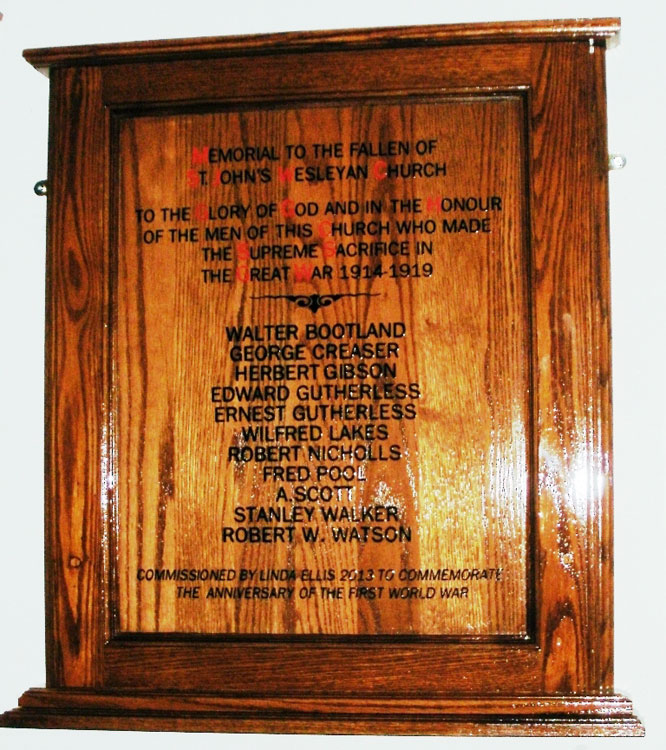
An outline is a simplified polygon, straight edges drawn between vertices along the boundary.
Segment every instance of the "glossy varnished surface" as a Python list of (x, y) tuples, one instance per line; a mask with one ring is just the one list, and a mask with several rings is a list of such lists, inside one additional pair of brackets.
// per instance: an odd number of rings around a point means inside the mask
[[(121, 168), (116, 321), (117, 378), (112, 388), (117, 400), (114, 443), (117, 456), (117, 606), (120, 631), (283, 634), (527, 635), (530, 444), (531, 344), (527, 291), (529, 270), (524, 185), (523, 99), (515, 98), (451, 98), (431, 103), (389, 104), (133, 119), (121, 123), (119, 146)], [(236, 379), (226, 327), (246, 326), (266, 337), (265, 324), (273, 322), (294, 326), (293, 344), (305, 344), (304, 364), (317, 366), (316, 375), (280, 382), (289, 390), (284, 417), (267, 426), (304, 424), (295, 410), (306, 408), (322, 439), (279, 442), (299, 449), (298, 458), (283, 462), (315, 471), (318, 466), (352, 466), (358, 478), (352, 481), (264, 481), (263, 462), (228, 460), (229, 447), (267, 443), (243, 440), (246, 421), (214, 423), (210, 387), (276, 384)], [(347, 152), (361, 132), (367, 141), (412, 143), (412, 160), (414, 142), (436, 139), (436, 162), (446, 164), (447, 174), (437, 179), (375, 179), (371, 171), (378, 158), (310, 159), (309, 166), (369, 166), (369, 178), (351, 181), (188, 188), (181, 176), (198, 144), (268, 143), (279, 154), (287, 143), (303, 143), (312, 155), (314, 142), (342, 142)], [(278, 204), (286, 198), (320, 207), (317, 219), (274, 218), (266, 241), (250, 242), (251, 247), (280, 242), (276, 226), (313, 226), (319, 249), (313, 266), (330, 268), (332, 278), (299, 280), (294, 272), (304, 261), (250, 263), (267, 270), (289, 267), (286, 280), (243, 282), (246, 263), (232, 240), (230, 264), (202, 263), (201, 249), (193, 243), (141, 244), (142, 231), (175, 225), (159, 220), (142, 226), (136, 218), (136, 206)], [(267, 575), (271, 570), (333, 571), (345, 598), (262, 602), (177, 599), (177, 585), (136, 580), (138, 569), (243, 568)], [(320, 539), (306, 543), (298, 526), (292, 543), (260, 544), (221, 543), (221, 527), (234, 527), (234, 509), (248, 506), (287, 510), (308, 507)], [(320, 358), (321, 346), (336, 339), (305, 338), (307, 325), (401, 325), (399, 337), (391, 339), (396, 352), (385, 358)], [(390, 227), (379, 239), (404, 243), (405, 256), (323, 258), (317, 226), (339, 224), (349, 229), (360, 219)], [(332, 533), (353, 523), (324, 523), (323, 512), (395, 508), (395, 522), (386, 525), (409, 532), (411, 539), (395, 543), (336, 543)], [(387, 419), (328, 420), (320, 405), (341, 407), (348, 398), (320, 396), (320, 388), (352, 384), (413, 388), (416, 398), (359, 398), (362, 407), (383, 405)], [(416, 581), (419, 591), (436, 590), (436, 599), (389, 599), (389, 592), (410, 583), (401, 573), (444, 570), (500, 570), (500, 579), (440, 585), (464, 590), (461, 598), (442, 601), (438, 581)], [(442, 196), (469, 197), (487, 207), (495, 197), (496, 209), (449, 213), (424, 206), (429, 197), (439, 206)], [(335, 461), (307, 458), (308, 447), (359, 448), (370, 460)], [(473, 234), (444, 234), (440, 223), (460, 217), (487, 219), (493, 231)], [(383, 209), (354, 216), (323, 214), (329, 201), (378, 203)], [(345, 295), (330, 306), (311, 311), (281, 297), (292, 294)], [(341, 365), (394, 366), (396, 374), (347, 378), (338, 374)], [(349, 486), (331, 499), (300, 502), (295, 489)], [(425, 262), (427, 276), (391, 278), (392, 264)], [(214, 285), (203, 283), (201, 267), (231, 269), (232, 282)], [(430, 221), (435, 233), (404, 234), (396, 227), (406, 221)], [(377, 240), (371, 232), (335, 236), (334, 244)], [(391, 210), (391, 201), (422, 200), (423, 211)], [(384, 274), (366, 279), (347, 277), (356, 263)], [(352, 587), (367, 584), (381, 599), (355, 599)], [(245, 219), (217, 223), (245, 231), (258, 221), (250, 215)], [(345, 582), (343, 571), (376, 571), (373, 578)], [(339, 437), (351, 425), (359, 425), (370, 440)], [(204, 230), (216, 222), (203, 218), (178, 225)], [(431, 242), (433, 254), (415, 255), (419, 239)], [(408, 418), (394, 419), (393, 404), (413, 409)], [(345, 346), (376, 341), (349, 336), (341, 340)], [(390, 583), (379, 578), (379, 570), (398, 571)], [(378, 424), (386, 428), (387, 438), (376, 439)], [(281, 160), (295, 169), (309, 161)], [(289, 498), (275, 500), (280, 486)]]
[(271, 699), (254, 694), (236, 698), (222, 698), (214, 695), (170, 696), (163, 693), (137, 695), (118, 692), (47, 691), (34, 689), (21, 696), (20, 708), (4, 717), (9, 726), (40, 726), (52, 728), (81, 728), (177, 731), (268, 732), (314, 734), (394, 734), (413, 735), (436, 734), (479, 736), (596, 736), (602, 728), (605, 736), (643, 736), (643, 728), (633, 715), (631, 702), (614, 695), (598, 698), (550, 698), (523, 696), (509, 699), (485, 698), (440, 700), (420, 699), (392, 699), (380, 696), (365, 699), (361, 708), (355, 699), (328, 697), (323, 700), (291, 699)]
[(300, 32), (246, 36), (146, 41), (129, 43), (26, 50), (24, 55), (35, 67), (47, 69), (61, 65), (115, 63), (121, 61), (208, 57), (237, 54), (291, 51), (311, 51), (324, 48), (365, 49), (379, 47), (460, 45), (472, 42), (492, 43), (526, 41), (593, 39), (608, 43), (616, 39), (620, 29), (619, 18), (573, 19), (403, 27), (336, 31)]
[[(613, 696), (610, 359), (605, 109), (603, 48), (617, 21), (439, 30), (428, 43), (428, 31), (370, 32), (259, 40), (141, 45), (99, 49), (105, 64), (93, 64), (92, 49), (30, 53), (33, 63), (52, 65), (49, 263), (47, 554), (48, 692), (28, 692), (20, 709), (3, 717), (3, 724), (147, 729), (502, 734), (641, 734), (628, 702)], [(188, 269), (167, 255), (161, 263), (138, 251), (137, 229), (127, 217), (139, 194), (165, 200), (175, 186), (150, 180), (200, 128), (271, 127), (277, 139), (319, 110), (325, 114), (324, 131), (339, 132), (362, 112), (396, 133), (412, 124), (403, 114), (419, 110), (436, 128), (446, 107), (460, 127), (453, 128), (454, 150), (472, 152), (475, 138), (497, 142), (465, 186), (499, 183), (515, 198), (499, 244), (477, 243), (465, 262), (450, 244), (441, 259), (450, 277), (434, 279), (435, 294), (403, 282), (378, 285), (379, 298), (341, 300), (345, 314), (394, 314), (391, 300), (401, 299), (422, 342), (406, 342), (404, 367), (437, 380), (417, 429), (400, 435), (410, 454), (422, 456), (417, 482), (399, 473), (374, 476), (375, 488), (390, 478), (419, 530), (418, 541), (400, 552), (420, 562), (475, 549), (481, 559), (509, 559), (518, 582), (507, 600), (480, 597), (470, 610), (441, 614), (424, 602), (404, 613), (376, 610), (368, 602), (344, 608), (344, 618), (328, 611), (249, 610), (235, 620), (225, 613), (192, 617), (136, 587), (127, 572), (140, 560), (174, 559), (178, 549), (205, 549), (214, 539), (186, 539), (191, 520), (176, 499), (192, 484), (196, 514), (210, 460), (202, 445), (228, 437), (198, 416), (199, 390), (207, 385), (197, 365), (178, 386), (176, 376), (186, 363), (211, 363), (213, 347), (205, 321), (228, 310), (219, 297), (206, 301), (202, 319), (188, 301), (202, 302)], [(217, 513), (224, 515), (228, 489), (251, 496), (253, 480), (211, 472)], [(467, 532), (447, 528), (452, 516), (435, 503), (428, 518), (410, 490), (425, 487), (451, 505)], [(310, 310), (288, 310), (284, 301), (253, 301), (252, 314), (303, 321)], [(159, 147), (139, 167), (128, 154), (158, 135)], [(479, 381), (436, 366), (461, 360), (466, 373), (482, 367)], [(194, 446), (199, 471), (178, 466), (179, 456)], [(203, 714), (191, 707), (189, 692), (211, 696)], [(508, 471), (484, 471), (491, 452)], [(243, 292), (235, 289), (224, 300), (240, 308)], [(131, 703), (142, 692), (151, 708), (136, 710)], [(321, 554), (301, 545), (295, 559)], [(470, 622), (478, 640), (460, 640)], [(469, 514), (460, 508), (467, 479)], [(181, 408), (192, 428), (176, 424)], [(329, 321), (335, 306), (317, 312)]]
[[(45, 445), (46, 454), (45, 499), (45, 527), (47, 622), (47, 681), (51, 684), (95, 684), (99, 678), (99, 663), (104, 629), (99, 594), (103, 576), (104, 517), (106, 510), (103, 479), (106, 464), (104, 404), (107, 398), (102, 353), (105, 345), (104, 327), (107, 311), (105, 278), (107, 258), (100, 250), (105, 240), (105, 205), (100, 187), (106, 184), (106, 157), (99, 145), (107, 136), (105, 118), (86, 119), (85, 111), (100, 106), (100, 79), (98, 71), (89, 68), (52, 76), (51, 85), (51, 119), (48, 180), (59, 201), (50, 200), (48, 209), (47, 298)], [(92, 178), (98, 186), (96, 190), (83, 189), (75, 173), (85, 180)], [(71, 164), (65, 171), (57, 164)]]

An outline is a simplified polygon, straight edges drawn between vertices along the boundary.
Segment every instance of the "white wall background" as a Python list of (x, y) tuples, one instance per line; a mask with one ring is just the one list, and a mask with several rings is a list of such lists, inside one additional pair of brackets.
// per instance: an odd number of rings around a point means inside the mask
[(69, 0), (0, 0), (0, 107), (0, 327), (2, 360), (0, 364), (0, 711), (12, 708), (23, 689), (44, 684), (42, 489), (43, 463), (43, 345), (45, 201), (32, 194), (34, 181), (46, 177), (48, 81), (21, 58), (23, 48), (164, 38), (332, 28), (553, 18), (622, 16), (622, 44), (608, 54), (609, 148), (627, 154), (627, 169), (610, 174), (613, 294), (616, 537), (616, 690), (632, 699), (648, 730), (647, 739), (494, 740), (421, 738), (361, 738), (186, 735), (20, 730), (0, 730), (0, 746), (13, 748), (112, 746), (116, 742), (128, 748), (177, 748), (248, 747), (340, 748), (439, 747), (507, 748), (592, 748), (602, 743), (654, 749), (666, 747), (665, 691), (666, 666), (665, 443), (665, 232), (664, 33), (666, 15), (662, 1), (523, 0), (454, 2), (332, 0), (326, 3), (256, 0), (163, 2), (128, 0), (100, 3)]

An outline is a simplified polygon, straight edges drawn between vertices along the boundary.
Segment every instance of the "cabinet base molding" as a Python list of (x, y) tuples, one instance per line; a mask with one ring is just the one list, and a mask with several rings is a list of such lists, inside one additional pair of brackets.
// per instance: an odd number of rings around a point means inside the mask
[(584, 697), (577, 696), (545, 697), (536, 696), (423, 699), (359, 698), (327, 698), (251, 696), (183, 695), (153, 692), (103, 691), (34, 688), (19, 698), (19, 707), (0, 716), (0, 727), (198, 732), (246, 732), (314, 734), (522, 736), (644, 736), (644, 727), (634, 715), (631, 702), (619, 695)]

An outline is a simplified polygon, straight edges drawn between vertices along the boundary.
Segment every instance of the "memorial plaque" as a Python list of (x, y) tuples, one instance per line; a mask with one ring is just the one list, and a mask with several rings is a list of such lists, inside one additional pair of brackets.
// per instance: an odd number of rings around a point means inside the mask
[(190, 730), (491, 734), (637, 734), (643, 730), (626, 699), (613, 695), (607, 202), (603, 56), (616, 20), (416, 28), (193, 40), (28, 51), (31, 63), (50, 69), (52, 90), (49, 210), (47, 569), (47, 689), (30, 689), (1, 721), (7, 725)]
[[(437, 100), (124, 119), (119, 126), (119, 242), (114, 382), (117, 476), (116, 624), (120, 632), (516, 635), (527, 635), (529, 327), (525, 250), (523, 105), (520, 97), (454, 97)], [(501, 508), (511, 496), (510, 518)]]

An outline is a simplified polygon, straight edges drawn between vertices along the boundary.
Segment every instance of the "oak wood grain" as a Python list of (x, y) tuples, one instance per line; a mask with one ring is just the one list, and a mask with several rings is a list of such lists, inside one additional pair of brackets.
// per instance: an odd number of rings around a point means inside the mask
[(175, 697), (161, 693), (129, 694), (120, 692), (86, 693), (71, 691), (42, 691), (33, 689), (21, 696), (19, 709), (0, 717), (0, 723), (9, 726), (40, 726), (54, 728), (88, 728), (103, 729), (244, 732), (391, 734), (424, 735), (440, 734), (479, 736), (643, 736), (645, 730), (633, 715), (631, 701), (611, 695), (600, 698), (549, 698), (526, 696), (507, 698), (427, 700), (366, 699), (360, 713), (357, 701), (333, 698), (318, 701), (275, 699), (258, 696), (229, 699), (208, 695)]
[(96, 69), (72, 69), (55, 73), (52, 80), (49, 161), (50, 196), (48, 205), (49, 251), (47, 255), (46, 418), (45, 538), (46, 556), (47, 685), (90, 685), (98, 682), (102, 664), (101, 653), (104, 623), (100, 591), (103, 585), (104, 531), (102, 508), (105, 502), (103, 485), (105, 426), (104, 404), (107, 395), (104, 378), (105, 326), (108, 302), (106, 298), (105, 207), (106, 155), (98, 146), (107, 138), (107, 124), (101, 110), (101, 76)]
[[(223, 57), (205, 61), (183, 60), (178, 78), (173, 76), (170, 62), (147, 62), (141, 66), (120, 62), (104, 70), (104, 99), (119, 108), (152, 103), (163, 108), (185, 102), (201, 105), (224, 101), (243, 102), (306, 100), (318, 101), (354, 97), (376, 97), (388, 92), (394, 95), (433, 93), (458, 87), (473, 91), (482, 88), (527, 86), (529, 81), (530, 44), (499, 44), (494, 47), (495, 66), (486, 67), (487, 49), (483, 43), (428, 49), (428, 65), (423, 65), (423, 50), (410, 48), (339, 51), (313, 50), (307, 54), (308, 64), (294, 54), (268, 54), (259, 56)], [(246, 75), (250, 64), (255, 72), (252, 76)]]
[[(26, 695), (23, 707), (0, 718), (4, 725), (235, 731), (326, 731), (488, 734), (635, 735), (643, 731), (629, 704), (612, 695), (612, 472), (604, 48), (620, 27), (615, 19), (457, 28), (389, 30), (237, 39), (143, 43), (27, 53), (33, 64), (52, 66), (48, 271), (46, 548), (48, 685), (57, 690)], [(480, 597), (476, 610), (444, 619), (423, 605), (384, 615), (367, 602), (341, 608), (255, 607), (196, 621), (172, 607), (167, 594), (136, 587), (127, 573), (141, 558), (164, 565), (183, 543), (191, 551), (215, 543), (210, 533), (196, 534), (209, 511), (195, 499), (191, 514), (178, 499), (213, 476), (213, 513), (226, 514), (225, 492), (260, 492), (247, 468), (219, 478), (205, 449), (214, 431), (195, 410), (207, 381), (196, 362), (212, 367), (214, 347), (207, 321), (236, 307), (240, 316), (305, 321), (307, 310), (288, 310), (285, 300), (259, 302), (241, 289), (204, 302), (181, 265), (181, 248), (157, 258), (138, 252), (137, 228), (123, 214), (143, 195), (158, 201), (188, 195), (159, 173), (170, 174), (193, 135), (213, 137), (225, 128), (269, 133), (280, 142), (290, 130), (308, 138), (322, 114), (324, 131), (342, 134), (369, 127), (399, 134), (410, 131), (414, 112), (446, 135), (444, 111), (453, 118), (453, 152), (474, 155), (477, 140), (496, 143), (480, 160), (487, 186), (498, 180), (516, 199), (500, 231), (507, 245), (490, 242), (466, 260), (449, 244), (441, 262), (451, 278), (435, 283), (433, 294), (398, 282), (365, 305), (345, 298), (339, 310), (361, 317), (392, 312), (390, 297), (410, 312), (423, 345), (404, 344), (409, 372), (447, 383), (423, 403), (422, 434), (401, 434), (402, 446), (423, 452), (424, 473), (412, 485), (455, 501), (469, 481), (469, 530), (462, 546), (487, 559), (517, 551), (515, 589), (506, 601)], [(448, 514), (434, 502), (417, 550), (403, 550), (419, 564), (456, 537)], [(330, 553), (299, 545), (272, 553), (284, 565), (303, 565)], [(452, 446), (445, 480), (438, 485), (440, 455), (419, 442), (427, 435), (429, 445)], [(496, 473), (478, 471), (490, 444), (502, 450)], [(371, 473), (375, 488), (390, 480), (407, 489), (405, 475)], [(423, 506), (409, 500), (404, 516), (424, 524)], [(261, 552), (237, 552), (239, 559), (263, 565)], [(459, 359), (475, 379), (455, 375)], [(478, 528), (479, 495), (488, 528)], [(449, 375), (435, 372), (434, 362), (448, 362)], [(465, 636), (461, 626), (469, 621), (477, 635)], [(465, 188), (479, 186), (470, 169)], [(328, 322), (335, 307), (318, 312)], [(189, 450), (192, 468), (180, 466)], [(142, 694), (141, 709), (128, 708)], [(464, 336), (482, 343), (465, 347)], [(498, 430), (488, 444), (488, 425)]]
[[(594, 82), (600, 73), (598, 56), (584, 53), (581, 45), (535, 47), (533, 121), (538, 124), (533, 131), (533, 194), (535, 307), (538, 360), (539, 483), (538, 506), (540, 555), (538, 588), (542, 598), (539, 614), (545, 662), (544, 679), (545, 689), (558, 691), (600, 689), (612, 672), (612, 653), (606, 636), (611, 628), (612, 602), (608, 588), (612, 571), (609, 561), (611, 484), (610, 461), (610, 336), (609, 332), (607, 203), (604, 131), (600, 116), (604, 109), (603, 88)], [(564, 107), (563, 98), (569, 98), (572, 106)]]
[(248, 53), (310, 51), (329, 48), (364, 49), (409, 46), (437, 46), (481, 42), (488, 43), (582, 39), (613, 40), (619, 34), (620, 22), (618, 18), (601, 18), (597, 19), (571, 19), (480, 23), (472, 24), (391, 27), (372, 29), (304, 32), (170, 40), (162, 40), (25, 50), (24, 57), (36, 67), (47, 69), (62, 65), (96, 65), (126, 61), (225, 56)]
[[(527, 621), (528, 478), (530, 337), (524, 254), (527, 248), (522, 194), (524, 153), (522, 98), (445, 99), (437, 103), (278, 110), (251, 113), (128, 119), (121, 127), (119, 150), (121, 169), (117, 310), (117, 412), (118, 600), (120, 631), (240, 633), (399, 633), (526, 636)], [(401, 461), (353, 461), (363, 479), (327, 507), (357, 509), (387, 505), (400, 510), (400, 524), (414, 534), (407, 544), (335, 544), (320, 515), (326, 503), (311, 505), (325, 544), (294, 541), (291, 545), (220, 544), (221, 526), (233, 526), (235, 507), (295, 508), (275, 499), (278, 484), (264, 481), (261, 462), (228, 462), (229, 446), (241, 444), (245, 421), (213, 425), (209, 393), (212, 385), (238, 385), (224, 332), (228, 326), (261, 327), (274, 321), (295, 326), (300, 340), (313, 352), (318, 340), (305, 340), (306, 325), (373, 324), (399, 322), (406, 327), (390, 382), (417, 384), (416, 420), (387, 421), (387, 438), (368, 443), (377, 451), (400, 445)], [(331, 258), (332, 279), (208, 285), (201, 281), (201, 243), (142, 244), (141, 233), (175, 226), (159, 220), (139, 226), (136, 207), (246, 205), (278, 203), (285, 198), (321, 207), (318, 221), (350, 224), (349, 217), (323, 214), (329, 201), (379, 202), (384, 210), (357, 218), (388, 224), (392, 241), (406, 240), (410, 255), (362, 262), (371, 269), (381, 262), (386, 276), (393, 262), (431, 262), (432, 278), (340, 279), (340, 273), (359, 259)], [(334, 183), (216, 186), (204, 191), (189, 188), (184, 178), (192, 149), (204, 144), (267, 144), (281, 154), (287, 143), (300, 143), (313, 153), (315, 142), (341, 142), (346, 150), (361, 131), (367, 140), (412, 143), (430, 138), (437, 141), (436, 161), (447, 164), (447, 174), (438, 179), (372, 179), (372, 159), (333, 159), (330, 164), (370, 166), (370, 177)], [(470, 582), (459, 600), (434, 600), (388, 599), (389, 590), (406, 586), (406, 581), (383, 582), (383, 600), (352, 599), (349, 583), (343, 584), (345, 600), (221, 601), (178, 599), (176, 584), (136, 580), (138, 569), (223, 568), (237, 570), (333, 570), (339, 586), (343, 570), (501, 569), (501, 582)], [(400, 234), (398, 222), (428, 220), (435, 226), (452, 217), (488, 217), (494, 229), (486, 234)], [(441, 200), (442, 195), (488, 202), (493, 195), (502, 209), (457, 213), (392, 211), (390, 201)], [(300, 402), (294, 397), (298, 388), (385, 380), (330, 380), (321, 375), (325, 365), (343, 362), (320, 359), (318, 377), (287, 382), (292, 394), (285, 403), (287, 415), (298, 405), (340, 404), (339, 398)], [(294, 293), (343, 294), (351, 297), (314, 313), (269, 296)], [(328, 446), (327, 430), (371, 422), (316, 419)], [(428, 238), (436, 245), (432, 255), (415, 256), (416, 240)], [(279, 242), (280, 217), (268, 223), (268, 243)], [(197, 226), (201, 234), (214, 223), (197, 221), (176, 226)], [(258, 219), (226, 223), (246, 231)], [(296, 461), (313, 470), (332, 461)], [(342, 440), (334, 444), (354, 447), (359, 441)], [(235, 256), (230, 269), (237, 272), (242, 263)], [(355, 244), (373, 236), (353, 234)], [(300, 483), (286, 483), (290, 497)], [(310, 167), (329, 161), (310, 157)], [(283, 264), (251, 263), (269, 269)]]

